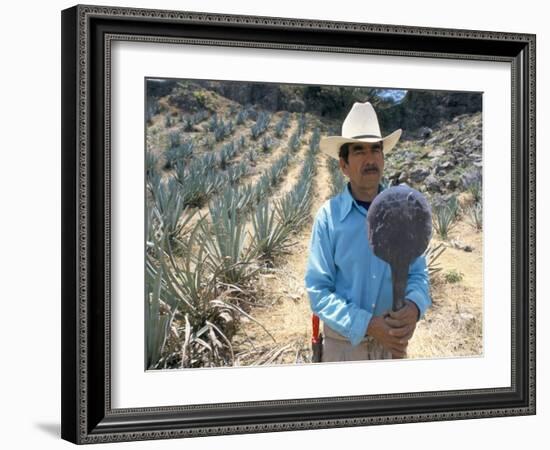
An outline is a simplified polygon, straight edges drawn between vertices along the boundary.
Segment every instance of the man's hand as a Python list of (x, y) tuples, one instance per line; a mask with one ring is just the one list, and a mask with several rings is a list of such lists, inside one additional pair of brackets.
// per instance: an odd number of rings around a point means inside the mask
[(367, 334), (378, 340), (382, 346), (391, 351), (394, 358), (405, 358), (408, 343), (415, 330), (417, 321), (420, 313), (418, 307), (411, 301), (406, 299), (404, 307), (395, 312), (391, 311), (385, 317), (373, 317), (367, 330)]
[(421, 313), (415, 303), (405, 298), (405, 306), (397, 311), (390, 311), (384, 318), (386, 324), (393, 328), (389, 331), (389, 335), (399, 338), (399, 342), (405, 345), (405, 351), (408, 342), (414, 333), (418, 319)]
[[(375, 338), (383, 347), (391, 352), (394, 358), (403, 358), (406, 354), (406, 348), (409, 340), (400, 335), (400, 329), (393, 328), (386, 322), (385, 318), (378, 316), (374, 316), (370, 321), (367, 331), (367, 335)], [(397, 335), (392, 333), (396, 332), (398, 331)]]
[(397, 311), (391, 311), (385, 316), (388, 323), (391, 327), (396, 328), (400, 328), (406, 325), (415, 325), (419, 318), (420, 312), (418, 308), (415, 303), (405, 298), (405, 306)]

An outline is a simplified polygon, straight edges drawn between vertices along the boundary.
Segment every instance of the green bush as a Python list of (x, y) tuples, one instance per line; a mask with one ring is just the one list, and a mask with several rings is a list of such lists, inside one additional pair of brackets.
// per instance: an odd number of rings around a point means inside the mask
[(451, 283), (456, 283), (462, 281), (464, 276), (463, 273), (460, 272), (454, 269), (451, 269), (451, 270), (446, 273), (445, 273), (444, 277), (446, 282)]

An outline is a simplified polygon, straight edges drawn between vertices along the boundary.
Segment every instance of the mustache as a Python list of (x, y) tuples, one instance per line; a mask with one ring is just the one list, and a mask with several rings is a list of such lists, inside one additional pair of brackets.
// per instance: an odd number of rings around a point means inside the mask
[(372, 165), (367, 165), (363, 170), (363, 172), (366, 172), (374, 170), (374, 171), (379, 172), (379, 168), (375, 165), (370, 164)]

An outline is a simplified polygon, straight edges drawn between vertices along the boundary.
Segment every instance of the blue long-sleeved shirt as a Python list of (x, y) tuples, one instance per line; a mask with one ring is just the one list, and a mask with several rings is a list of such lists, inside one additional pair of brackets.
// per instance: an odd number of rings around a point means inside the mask
[[(374, 255), (368, 243), (366, 209), (358, 204), (352, 196), (348, 185), (342, 193), (325, 202), (316, 215), (311, 236), (309, 257), (306, 271), (305, 282), (313, 312), (332, 329), (348, 339), (353, 346), (358, 345), (365, 336), (370, 321), (373, 316), (381, 316), (392, 309), (392, 286), (391, 269), (389, 264)], [(429, 287), (429, 276), (424, 256), (419, 256), (410, 265), (405, 297), (417, 304), (422, 319), (431, 302)]]

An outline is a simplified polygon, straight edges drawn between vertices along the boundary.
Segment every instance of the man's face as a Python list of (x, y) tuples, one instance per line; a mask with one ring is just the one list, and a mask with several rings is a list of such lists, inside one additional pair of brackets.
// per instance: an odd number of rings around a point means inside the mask
[(349, 145), (348, 162), (346, 163), (344, 159), (340, 158), (340, 166), (343, 172), (350, 180), (353, 186), (360, 189), (368, 189), (377, 188), (383, 174), (384, 164), (384, 156), (381, 141), (374, 143), (355, 143)]

